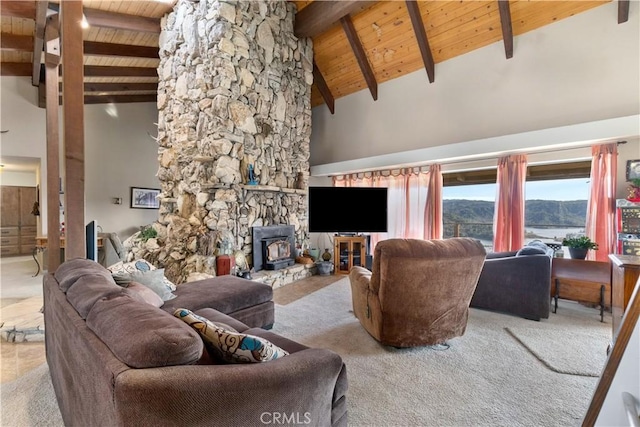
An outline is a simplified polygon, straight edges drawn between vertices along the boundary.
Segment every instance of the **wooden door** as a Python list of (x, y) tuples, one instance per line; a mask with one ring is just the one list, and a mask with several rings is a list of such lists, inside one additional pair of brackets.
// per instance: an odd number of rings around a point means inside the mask
[(37, 195), (35, 187), (20, 187), (20, 226), (37, 226), (36, 216), (32, 214), (34, 204), (37, 200)]
[(1, 201), (2, 205), (1, 210), (1, 217), (0, 226), (5, 227), (18, 227), (20, 223), (20, 187), (2, 186), (0, 190), (1, 192)]

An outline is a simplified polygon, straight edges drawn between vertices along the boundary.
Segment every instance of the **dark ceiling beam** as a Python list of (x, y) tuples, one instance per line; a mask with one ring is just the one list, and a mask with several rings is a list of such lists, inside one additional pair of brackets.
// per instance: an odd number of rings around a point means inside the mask
[(343, 0), (341, 1), (315, 1), (311, 3), (295, 15), (295, 25), (294, 32), (297, 37), (313, 37), (322, 33), (335, 24), (342, 18), (348, 15), (357, 13), (378, 2), (372, 1)]
[(84, 71), (84, 76), (89, 77), (158, 77), (157, 70), (156, 68), (135, 67), (95, 66), (85, 66)]
[(313, 72), (314, 82), (330, 111), (333, 115), (335, 112), (335, 103), (334, 98), (328, 86), (317, 65), (314, 60), (313, 65)]
[(157, 97), (156, 93), (151, 95), (84, 95), (84, 104), (90, 104), (113, 103), (125, 103), (148, 102), (157, 102)]
[[(98, 66), (84, 66), (84, 77), (158, 77), (156, 68), (132, 67)], [(32, 64), (24, 62), (0, 62), (0, 75), (5, 76), (31, 76), (32, 68)]]
[[(84, 8), (83, 12), (89, 26), (133, 31), (157, 34), (160, 34), (160, 19), (112, 12), (98, 9)], [(51, 4), (50, 8), (58, 12), (59, 7), (57, 4)]]
[(16, 35), (9, 33), (2, 32), (0, 35), (0, 48), (3, 50), (24, 51), (31, 52), (33, 48), (33, 37), (28, 35)]
[(38, 85), (42, 67), (42, 53), (44, 45), (45, 30), (48, 6), (48, 1), (44, 0), (39, 0), (36, 2), (35, 25), (34, 37), (32, 44), (33, 57), (32, 62), (32, 85)]
[(36, 13), (36, 1), (12, 1), (2, 0), (0, 3), (0, 13), (2, 16), (31, 19), (35, 19)]
[(158, 84), (156, 83), (93, 83), (84, 83), (84, 91), (86, 95), (100, 95), (98, 94), (89, 92), (114, 92), (137, 91), (142, 91), (157, 92)]
[(114, 56), (127, 57), (150, 58), (156, 59), (159, 58), (159, 48), (155, 47), (141, 46), (98, 42), (88, 41), (84, 41), (84, 55), (101, 56)]
[(417, 1), (413, 0), (406, 0), (406, 4), (421, 54), (430, 83), (433, 83), (435, 78), (435, 66), (434, 61), (424, 26), (424, 23), (422, 19)]
[(618, 23), (620, 24), (628, 21), (629, 13), (629, 0), (618, 0)]
[(507, 59), (512, 58), (513, 54), (513, 35), (511, 17), (510, 13), (509, 0), (498, 0), (498, 4), (500, 16), (501, 25), (506, 57)]
[(0, 62), (0, 76), (31, 76), (32, 68), (32, 64), (24, 62)]
[[(97, 56), (110, 56), (131, 57), (159, 59), (159, 49), (154, 47), (107, 43), (88, 41), (83, 41), (84, 55)], [(37, 47), (34, 51), (34, 37), (26, 35), (16, 35), (4, 32), (0, 34), (0, 47), (4, 50), (10, 50), (34, 52), (38, 52)], [(37, 80), (39, 79), (40, 57), (34, 54), (34, 60), (38, 60), (38, 76)], [(38, 50), (42, 52), (44, 33)]]
[(341, 24), (353, 51), (374, 100), (377, 100), (377, 82), (374, 74), (356, 31), (352, 21), (348, 15), (340, 19)]

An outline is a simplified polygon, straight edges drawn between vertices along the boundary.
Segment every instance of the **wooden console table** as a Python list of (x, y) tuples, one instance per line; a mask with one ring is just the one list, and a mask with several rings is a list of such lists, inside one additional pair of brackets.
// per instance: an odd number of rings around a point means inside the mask
[(585, 303), (592, 303), (599, 304), (601, 321), (604, 321), (604, 308), (611, 305), (611, 265), (607, 262), (560, 258), (553, 258), (552, 262), (551, 285), (551, 295), (554, 299), (554, 314), (557, 310), (558, 298), (562, 298)]
[(612, 266), (612, 316), (613, 332), (614, 342), (618, 331), (625, 311), (629, 304), (633, 291), (640, 276), (640, 256), (616, 254), (609, 254)]
[[(47, 247), (48, 240), (47, 236), (36, 236), (36, 244), (33, 250), (32, 256), (37, 266), (37, 273), (32, 277), (36, 277), (40, 271), (40, 265), (38, 260), (36, 256), (38, 252), (43, 252)], [(66, 246), (66, 241), (65, 236), (60, 236), (60, 249), (64, 249)], [(98, 248), (102, 248), (104, 243), (102, 236), (98, 236), (97, 240), (97, 244)]]

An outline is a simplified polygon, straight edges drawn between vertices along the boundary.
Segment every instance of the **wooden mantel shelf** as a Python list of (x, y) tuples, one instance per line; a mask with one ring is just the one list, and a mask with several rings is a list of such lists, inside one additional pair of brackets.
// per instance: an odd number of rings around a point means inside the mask
[[(238, 187), (244, 190), (251, 191), (274, 192), (279, 192), (293, 194), (307, 195), (307, 190), (266, 185), (259, 185), (239, 184)], [(221, 189), (229, 189), (233, 186), (226, 184), (201, 184), (201, 191), (211, 191)]]
[(278, 192), (294, 194), (307, 194), (307, 190), (290, 188), (281, 187), (264, 185), (254, 185), (244, 184), (239, 186), (245, 190), (252, 191)]

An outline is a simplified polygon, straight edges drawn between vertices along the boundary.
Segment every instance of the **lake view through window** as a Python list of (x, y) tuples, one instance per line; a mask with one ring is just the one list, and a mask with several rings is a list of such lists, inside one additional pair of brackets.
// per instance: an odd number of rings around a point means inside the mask
[[(576, 178), (574, 179), (562, 179), (526, 182), (525, 187), (525, 242), (538, 239), (548, 242), (560, 243), (567, 234), (584, 232), (587, 204), (589, 193), (589, 178)], [(478, 238), (490, 251), (493, 240), (493, 223), (495, 207), (496, 183), (478, 184), (449, 186), (443, 187), (443, 210), (444, 238), (457, 236)]]

